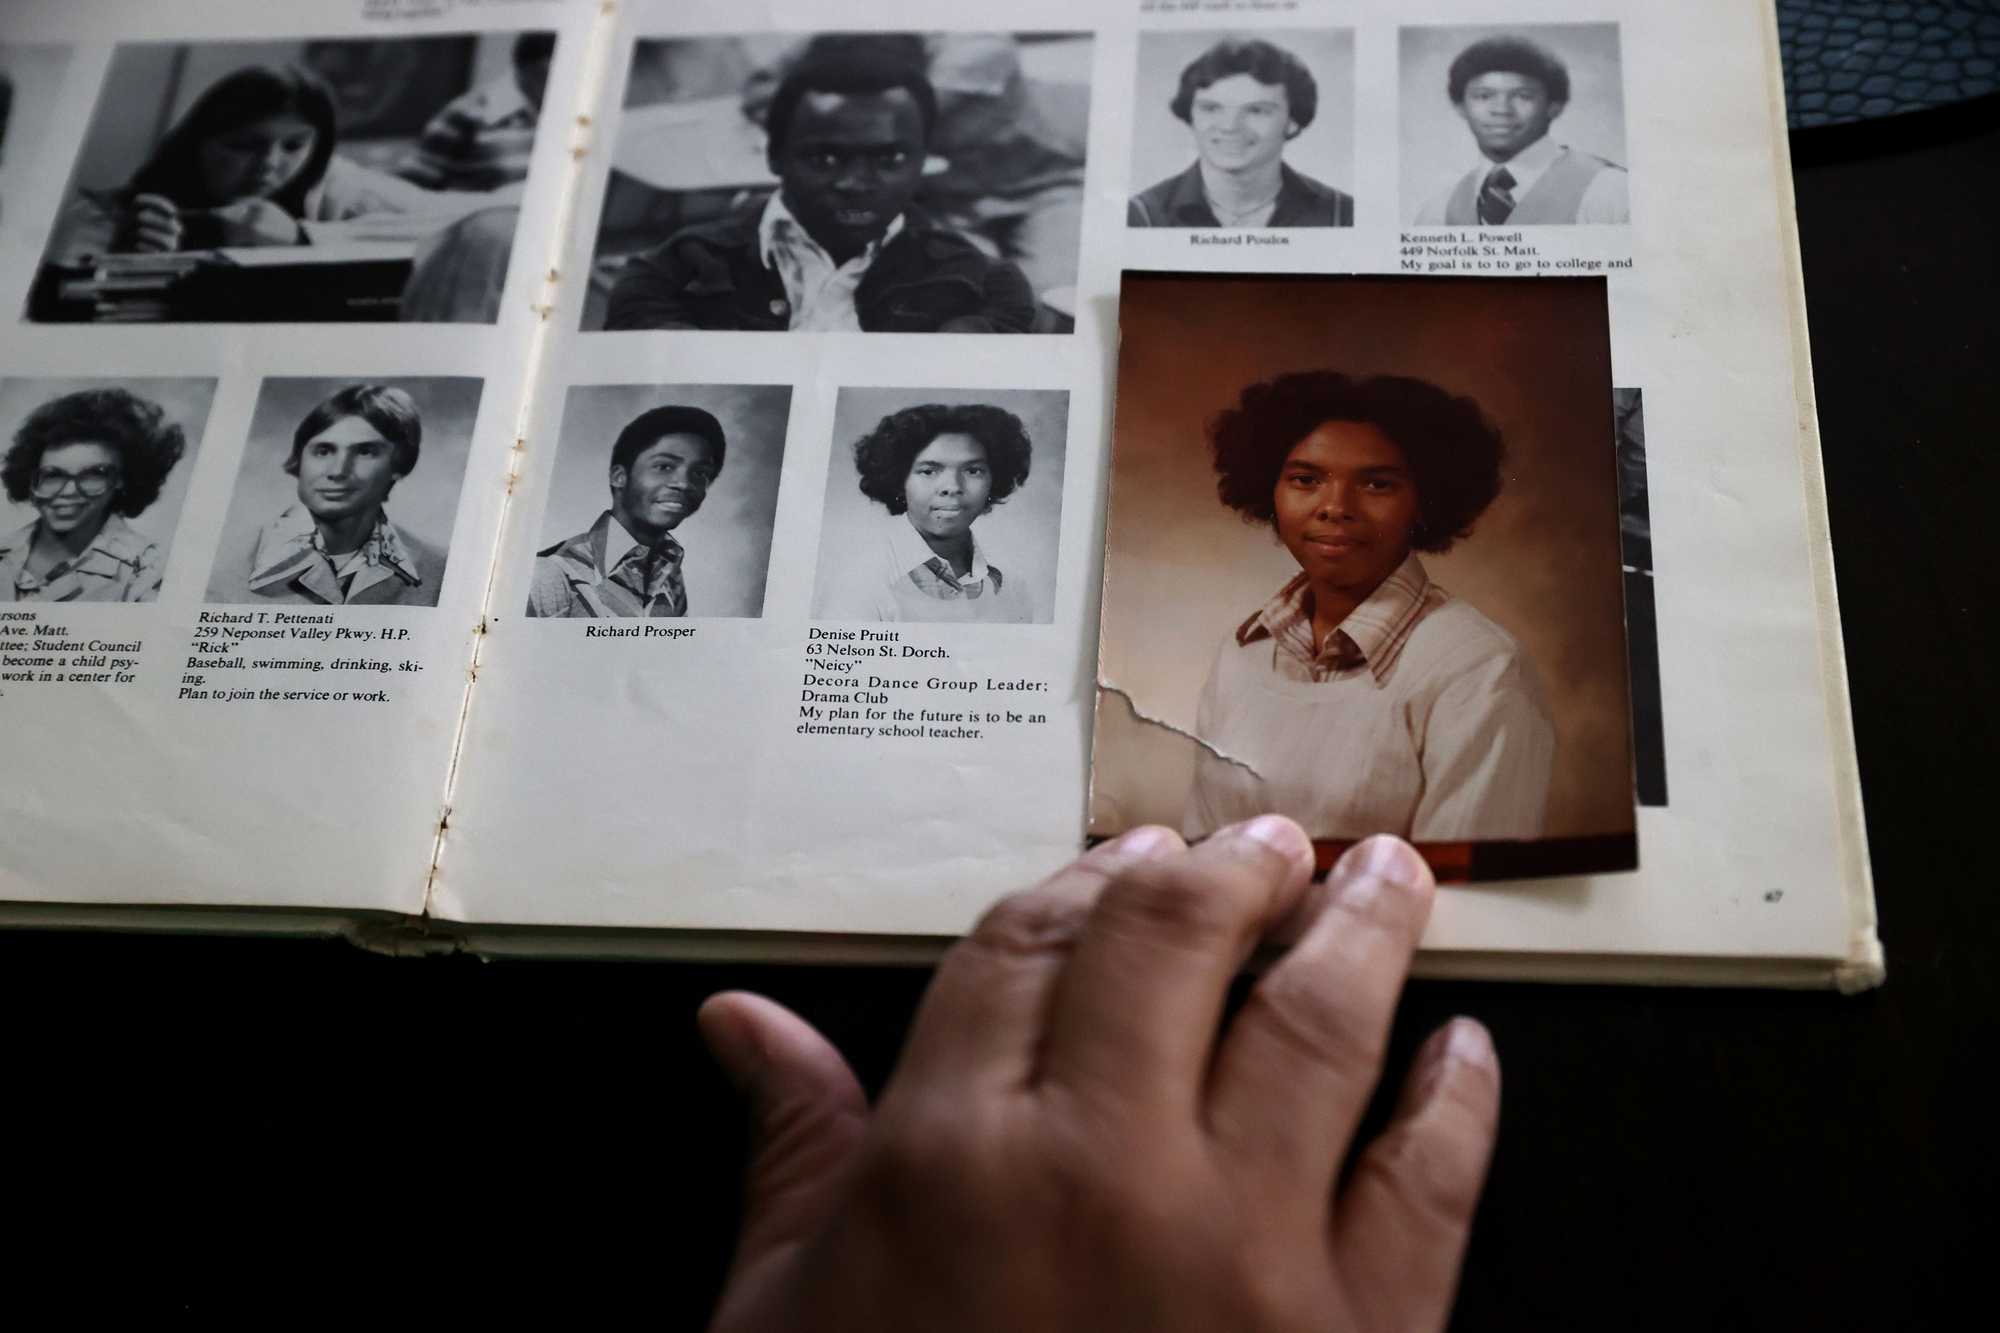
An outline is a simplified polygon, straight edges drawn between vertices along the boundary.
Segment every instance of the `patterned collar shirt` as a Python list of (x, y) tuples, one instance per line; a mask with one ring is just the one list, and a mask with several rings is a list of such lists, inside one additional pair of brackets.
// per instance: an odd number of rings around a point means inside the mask
[(615, 515), (606, 511), (602, 552), (597, 557), (597, 573), (605, 580), (618, 585), (638, 598), (646, 615), (684, 616), (688, 608), (683, 573), (685, 550), (672, 536), (663, 534), (659, 542), (649, 547), (631, 535)]
[(392, 578), (413, 587), (423, 581), (401, 535), (382, 511), (368, 537), (355, 550), (337, 555), (328, 552), (318, 527), (302, 505), (289, 506), (260, 533), (251, 560), (250, 590), (264, 594), (293, 584), (327, 605), (341, 605), (354, 601), (367, 589)]
[(758, 250), (764, 266), (777, 272), (783, 284), (788, 304), (788, 327), (793, 330), (862, 332), (855, 301), (856, 290), (884, 246), (905, 228), (901, 214), (892, 220), (883, 234), (847, 262), (838, 265), (784, 205), (781, 192), (773, 192), (758, 221)]
[(1298, 575), (1237, 629), (1238, 642), (1246, 646), (1268, 636), (1273, 642), (1272, 671), (1287, 680), (1319, 682), (1367, 668), (1379, 681), (1385, 679), (1419, 619), (1449, 596), (1430, 580), (1421, 562), (1412, 554), (1315, 647), (1313, 632), (1313, 609), (1305, 574)]
[(37, 576), (27, 568), (39, 519), (0, 537), (0, 602), (139, 602), (156, 600), (164, 574), (165, 554), (159, 543), (131, 526), (124, 518), (113, 513), (84, 551)]
[(684, 548), (669, 535), (650, 547), (632, 536), (607, 508), (587, 530), (538, 552), (528, 602), (528, 615), (540, 617), (604, 618), (686, 616), (690, 607), (683, 574)]
[(972, 552), (968, 572), (963, 575), (956, 574), (947, 560), (936, 553), (907, 520), (897, 523), (891, 530), (889, 540), (893, 561), (902, 576), (927, 596), (941, 600), (975, 600), (990, 593), (997, 593), (1004, 582), (1001, 572), (989, 566), (976, 535), (972, 536)]
[(1019, 579), (1003, 573), (974, 536), (969, 567), (963, 576), (954, 572), (949, 562), (937, 555), (904, 515), (884, 522), (881, 535), (858, 550), (852, 564), (833, 574), (815, 600), (815, 614), (829, 619), (921, 623), (1043, 623), (1047, 618), (1036, 595)]

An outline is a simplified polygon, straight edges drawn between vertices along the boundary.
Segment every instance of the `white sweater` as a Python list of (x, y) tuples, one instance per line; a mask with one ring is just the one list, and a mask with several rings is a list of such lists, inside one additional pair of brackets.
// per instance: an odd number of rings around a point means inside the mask
[(1286, 679), (1275, 670), (1273, 639), (1232, 637), (1217, 652), (1198, 706), (1197, 735), (1218, 753), (1202, 752), (1182, 825), (1190, 838), (1269, 810), (1295, 817), (1317, 838), (1348, 839), (1386, 831), (1417, 841), (1531, 839), (1542, 834), (1554, 755), (1554, 726), (1532, 665), (1511, 635), (1469, 605), (1432, 585), (1414, 626), (1388, 661), (1368, 663), (1318, 682)]

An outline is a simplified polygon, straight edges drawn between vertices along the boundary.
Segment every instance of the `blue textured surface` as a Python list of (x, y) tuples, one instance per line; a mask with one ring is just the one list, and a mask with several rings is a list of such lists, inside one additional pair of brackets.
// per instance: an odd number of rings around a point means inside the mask
[(1901, 3), (1888, 0), (1777, 0), (1789, 122), (1796, 128), (1887, 116), (2000, 92), (2000, 0), (1935, 0), (1931, 3)]

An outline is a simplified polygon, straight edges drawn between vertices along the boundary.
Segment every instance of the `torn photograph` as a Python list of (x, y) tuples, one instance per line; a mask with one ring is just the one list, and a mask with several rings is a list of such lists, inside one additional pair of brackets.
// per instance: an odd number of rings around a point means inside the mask
[(1404, 217), (1416, 226), (1623, 225), (1630, 214), (1619, 25), (1613, 23), (1496, 26), (1406, 27), (1401, 30), (1401, 162)]
[(1127, 207), (1128, 226), (1174, 228), (1350, 227), (1354, 222), (1355, 199), (1343, 186), (1354, 178), (1354, 49), (1351, 29), (1305, 31), (1151, 31), (1138, 34), (1132, 194)]
[(381, 379), (269, 378), (261, 386), (206, 597), (210, 604), (272, 604), (437, 606), (483, 385), (480, 379), (395, 377)]
[(28, 318), (43, 322), (494, 322), (503, 290), (554, 46), (554, 33), (509, 32), (409, 38), (129, 44), (116, 49), (29, 301)]
[(765, 385), (573, 385), (565, 401), (558, 450), (526, 607), (527, 616), (542, 618), (690, 617), (761, 617), (774, 537), (791, 388)]
[(1060, 532), (1068, 411), (1066, 391), (846, 388), (837, 402), (813, 607), (814, 619), (875, 622), (1047, 624), (1052, 618)]
[(1102, 612), (1090, 831), (1105, 837), (1146, 822), (1175, 826), (1191, 839), (1271, 809), (1301, 821), (1329, 859), (1354, 840), (1385, 830), (1415, 842), (1445, 879), (1485, 879), (1634, 869), (1637, 849), (1617, 479), (1605, 281), (1127, 274), (1124, 281)]
[(636, 43), (595, 248), (584, 329), (1011, 333), (1068, 332), (1074, 325), (1090, 91), (1091, 38), (1085, 33), (831, 33), (645, 40)]
[(159, 595), (197, 450), (217, 384), (209, 378), (43, 379), (0, 379), (0, 483), (0, 603), (153, 602)]

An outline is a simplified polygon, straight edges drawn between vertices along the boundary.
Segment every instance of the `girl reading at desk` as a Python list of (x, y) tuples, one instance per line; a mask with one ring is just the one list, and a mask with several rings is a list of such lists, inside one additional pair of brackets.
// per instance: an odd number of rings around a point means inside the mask
[(163, 138), (122, 189), (81, 192), (62, 218), (48, 256), (57, 265), (78, 266), (106, 253), (157, 253), (210, 248), (305, 244), (305, 221), (338, 221), (369, 215), (435, 211), (448, 198), (338, 155), (333, 96), (315, 76), (301, 68), (252, 66), (228, 74), (206, 90)]

